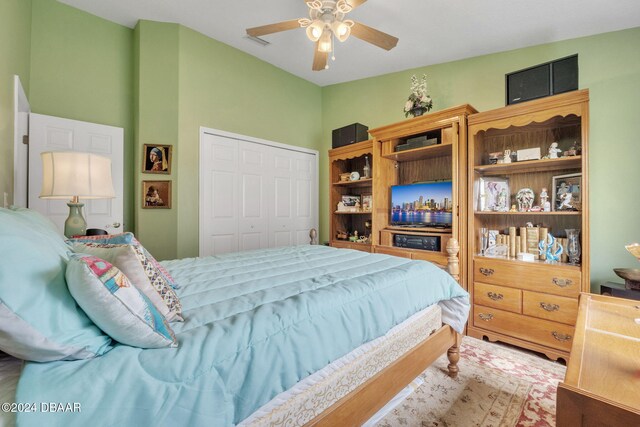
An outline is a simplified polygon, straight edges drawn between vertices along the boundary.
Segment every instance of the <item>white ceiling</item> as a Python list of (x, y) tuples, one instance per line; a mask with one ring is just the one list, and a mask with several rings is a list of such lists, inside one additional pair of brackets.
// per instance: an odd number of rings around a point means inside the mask
[(640, 0), (370, 0), (348, 14), (349, 18), (398, 37), (400, 43), (391, 51), (383, 50), (353, 37), (342, 43), (336, 43), (335, 61), (330, 61), (330, 69), (317, 72), (311, 71), (313, 44), (307, 38), (302, 28), (262, 37), (272, 44), (263, 47), (244, 37), (246, 28), (309, 16), (305, 0), (58, 0), (64, 3), (117, 23), (133, 28), (139, 19), (178, 23), (232, 46), (302, 78), (322, 86), (423, 66), (561, 40), (640, 26)]

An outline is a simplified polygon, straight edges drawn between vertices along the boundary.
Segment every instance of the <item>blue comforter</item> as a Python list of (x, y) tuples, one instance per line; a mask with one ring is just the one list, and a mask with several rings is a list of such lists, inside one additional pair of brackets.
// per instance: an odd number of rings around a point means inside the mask
[(468, 294), (447, 274), (430, 263), (376, 254), (318, 246), (302, 246), (264, 250), (213, 257), (169, 261), (164, 264), (182, 286), (179, 292), (184, 308), (185, 323), (172, 323), (180, 347), (173, 349), (141, 349), (120, 345), (101, 357), (89, 360), (26, 364), (18, 387), (17, 402), (80, 403), (81, 412), (42, 412), (18, 414), (20, 426), (153, 425), (227, 426), (238, 423), (282, 391), (362, 344), (380, 336), (418, 311), (436, 303), (442, 305), (444, 321), (461, 331), (468, 315)]

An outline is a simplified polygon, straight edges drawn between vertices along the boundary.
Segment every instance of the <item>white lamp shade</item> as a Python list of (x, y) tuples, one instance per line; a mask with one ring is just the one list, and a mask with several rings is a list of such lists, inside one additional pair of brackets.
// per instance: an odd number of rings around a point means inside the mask
[(318, 46), (318, 51), (322, 52), (327, 53), (331, 52), (333, 50), (333, 46), (331, 34), (332, 34), (330, 30), (329, 29), (325, 29), (319, 41)]
[(307, 36), (310, 40), (314, 42), (318, 40), (321, 36), (323, 32), (324, 24), (322, 21), (316, 19), (307, 27), (306, 32)]
[(45, 152), (41, 153), (43, 168), (43, 177), (42, 190), (39, 197), (53, 199), (64, 199), (76, 197), (87, 199), (115, 198), (115, 193), (112, 182), (111, 169), (111, 162), (109, 158), (90, 153), (80, 152)]
[(353, 21), (346, 22), (336, 21), (332, 24), (332, 29), (337, 39), (341, 42), (346, 41), (349, 36), (351, 32), (351, 25), (348, 23)]

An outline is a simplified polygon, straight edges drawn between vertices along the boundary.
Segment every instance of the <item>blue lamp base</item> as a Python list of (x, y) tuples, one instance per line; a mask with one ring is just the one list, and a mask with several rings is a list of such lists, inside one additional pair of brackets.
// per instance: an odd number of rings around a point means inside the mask
[(71, 202), (66, 204), (70, 209), (69, 215), (65, 222), (64, 235), (69, 238), (73, 236), (80, 235), (85, 235), (87, 226), (86, 222), (82, 214), (82, 207), (85, 205), (81, 203), (73, 203)]

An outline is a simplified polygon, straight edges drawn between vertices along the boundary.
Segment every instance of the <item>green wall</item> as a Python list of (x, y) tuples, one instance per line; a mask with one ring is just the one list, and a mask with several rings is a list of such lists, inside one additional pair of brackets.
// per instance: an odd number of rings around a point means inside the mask
[(124, 224), (126, 229), (134, 230), (132, 201), (133, 189), (130, 184), (133, 180), (133, 94), (132, 90), (133, 72), (133, 30), (105, 20), (52, 0), (33, 0), (33, 15), (31, 25), (31, 70), (29, 100), (32, 111), (43, 114), (109, 125), (124, 128)]
[[(179, 119), (178, 115), (179, 75), (179, 26), (175, 24), (167, 24), (148, 21), (140, 21), (135, 29), (138, 55), (137, 59), (136, 104), (136, 147), (134, 152), (135, 186), (134, 190), (135, 198), (136, 235), (155, 257), (162, 259), (176, 258), (178, 195), (175, 179), (177, 169), (175, 162), (178, 151)], [(171, 175), (161, 174), (142, 174), (143, 144), (152, 144), (173, 145), (173, 161)], [(142, 180), (173, 180), (173, 200), (171, 209), (142, 209)]]
[[(637, 141), (640, 134), (640, 103), (637, 98), (640, 93), (640, 28), (627, 30), (515, 50), (405, 71), (323, 88), (322, 113), (324, 154), (331, 144), (331, 130), (353, 122), (360, 122), (373, 128), (403, 120), (403, 106), (409, 93), (410, 75), (427, 73), (430, 94), (434, 100), (434, 111), (468, 102), (481, 112), (504, 106), (504, 75), (509, 72), (576, 53), (579, 53), (580, 87), (590, 89), (590, 122), (589, 155), (592, 284), (610, 280), (620, 281), (611, 270), (615, 267), (637, 267), (637, 261), (625, 251), (624, 245), (640, 239), (640, 222), (636, 219), (640, 208), (640, 198), (634, 184), (640, 181), (640, 168), (638, 168)], [(321, 239), (328, 240), (328, 157), (322, 155), (320, 185)]]
[[(321, 133), (321, 88), (231, 47), (182, 26), (146, 21), (141, 21), (136, 28), (136, 37), (139, 53), (137, 76), (137, 144), (135, 165), (137, 177), (136, 200), (140, 200), (141, 180), (171, 178), (173, 187), (173, 209), (143, 209), (136, 203), (137, 230), (138, 238), (160, 259), (194, 256), (198, 255), (198, 233), (199, 177), (198, 172), (199, 130), (202, 126), (303, 147), (314, 148), (319, 144)], [(142, 145), (152, 143), (173, 144), (172, 175), (153, 175), (141, 173), (141, 161)]]
[(13, 200), (13, 194), (14, 128), (13, 124), (14, 118), (13, 110), (14, 106), (14, 74), (19, 76), (25, 92), (29, 94), (30, 55), (31, 37), (31, 12), (32, 6), (30, 0), (1, 0), (0, 5), (0, 207), (2, 206), (4, 192), (8, 193), (10, 204)]

